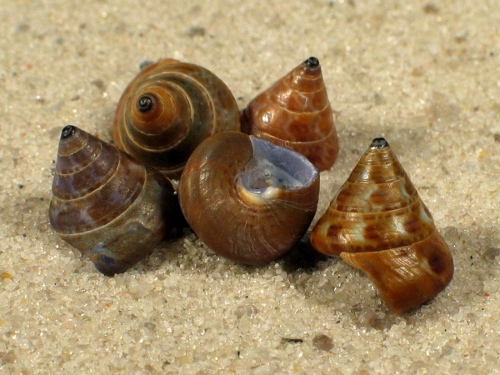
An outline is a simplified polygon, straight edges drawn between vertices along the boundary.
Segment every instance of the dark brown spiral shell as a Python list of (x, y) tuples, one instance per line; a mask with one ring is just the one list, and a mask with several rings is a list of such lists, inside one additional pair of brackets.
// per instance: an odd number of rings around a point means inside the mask
[(61, 238), (90, 258), (99, 271), (107, 275), (123, 272), (150, 253), (154, 247), (172, 228), (174, 218), (178, 211), (178, 203), (170, 182), (157, 171), (151, 168), (145, 167), (129, 155), (109, 144), (74, 126), (68, 125), (63, 129), (61, 134), (49, 212), (50, 222)]
[(179, 185), (179, 197), (181, 208), (188, 223), (203, 242), (216, 253), (237, 262), (256, 265), (265, 263), (276, 259), (291, 249), (303, 236), (311, 223), (317, 208), (319, 189), (319, 174), (313, 165), (303, 156), (290, 150), (275, 145), (262, 139), (235, 132), (223, 132), (206, 139), (195, 151), (187, 163)]
[(381, 297), (392, 312), (400, 314), (416, 307), (431, 299), (444, 289), (452, 279), (454, 268), (451, 252), (436, 229), (431, 214), (419, 196), (411, 181), (384, 138), (376, 138), (362, 157), (345, 183), (333, 199), (328, 209), (315, 226), (311, 235), (312, 245), (319, 251), (328, 255), (339, 256), (352, 266), (361, 270), (367, 274), (379, 290)]
[(116, 146), (132, 155), (144, 164), (154, 167), (169, 178), (179, 178), (186, 161), (199, 143), (216, 132), (232, 130), (239, 130), (239, 110), (235, 99), (229, 89), (215, 74), (200, 66), (171, 59), (165, 59), (146, 67), (136, 76), (124, 91), (115, 112), (113, 138)]
[(339, 148), (333, 113), (323, 78), (321, 67), (318, 58), (310, 57), (252, 100), (242, 114), (242, 130), (249, 134), (263, 138), (280, 146), (289, 148), (304, 155), (316, 166), (319, 171), (330, 169), (338, 156)]

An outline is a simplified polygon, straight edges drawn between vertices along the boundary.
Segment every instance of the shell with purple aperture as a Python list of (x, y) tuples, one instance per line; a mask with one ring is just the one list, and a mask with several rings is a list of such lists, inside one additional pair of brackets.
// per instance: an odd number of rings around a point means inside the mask
[(256, 265), (263, 264), (276, 259), (287, 252), (298, 243), (307, 230), (316, 212), (319, 192), (319, 174), (315, 167), (303, 156), (291, 150), (277, 146), (263, 139), (236, 132), (223, 132), (214, 135), (203, 142), (195, 151), (187, 163), (179, 184), (179, 197), (181, 208), (188, 223), (203, 242), (216, 253), (237, 262)]

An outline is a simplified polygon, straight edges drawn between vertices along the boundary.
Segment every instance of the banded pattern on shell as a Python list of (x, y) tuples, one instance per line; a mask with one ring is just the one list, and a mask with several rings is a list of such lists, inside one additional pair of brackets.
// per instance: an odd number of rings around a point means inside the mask
[(338, 156), (339, 148), (333, 113), (324, 82), (321, 68), (318, 58), (310, 57), (251, 101), (242, 114), (242, 130), (249, 134), (263, 138), (280, 146), (289, 148), (307, 157), (320, 171), (330, 169)]
[(401, 314), (418, 306), (434, 297), (448, 285), (452, 278), (454, 269), (451, 252), (437, 231), (430, 213), (385, 139), (376, 138), (362, 157), (345, 183), (333, 199), (328, 209), (315, 226), (311, 235), (311, 244), (319, 251), (328, 255), (341, 256), (348, 264), (365, 272), (378, 288), (381, 296), (390, 310), (395, 313)]
[(239, 110), (235, 99), (227, 86), (215, 74), (200, 66), (171, 59), (165, 59), (146, 67), (134, 78), (123, 93), (115, 112), (113, 138), (116, 146), (130, 154), (146, 165), (153, 166), (169, 178), (179, 178), (186, 161), (199, 143), (211, 135), (220, 131), (239, 130)]
[(49, 212), (50, 222), (61, 238), (90, 258), (99, 271), (107, 275), (123, 272), (150, 253), (156, 245), (172, 227), (178, 203), (170, 182), (157, 171), (151, 168), (146, 168), (129, 155), (109, 144), (74, 126), (68, 125), (63, 129), (61, 134)]
[(253, 137), (237, 132), (226, 132), (216, 134), (204, 141), (195, 151), (188, 162), (179, 184), (179, 197), (181, 208), (188, 223), (201, 240), (216, 253), (237, 262), (256, 265), (265, 263), (278, 258), (298, 243), (308, 228), (316, 212), (319, 192), (319, 174), (313, 165), (303, 156), (290, 150), (275, 145), (262, 139)]

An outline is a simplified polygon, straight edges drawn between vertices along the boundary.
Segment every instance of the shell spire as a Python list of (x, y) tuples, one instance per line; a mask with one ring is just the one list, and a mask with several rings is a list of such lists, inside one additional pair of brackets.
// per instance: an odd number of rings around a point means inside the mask
[(100, 272), (110, 276), (116, 273), (123, 272), (151, 252), (156, 244), (169, 232), (179, 212), (178, 203), (171, 183), (157, 171), (143, 166), (132, 157), (113, 146), (72, 125), (62, 128), (58, 151), (55, 174), (52, 187), (52, 197), (49, 208), (49, 216), (51, 224), (61, 238), (90, 258)]
[(239, 110), (235, 99), (227, 86), (212, 72), (200, 66), (171, 59), (165, 59), (144, 67), (123, 92), (115, 112), (113, 138), (116, 146), (130, 154), (146, 165), (152, 166), (168, 177), (178, 179), (187, 160), (197, 145), (206, 138), (219, 131), (239, 130)]
[(328, 209), (315, 226), (311, 234), (311, 243), (318, 251), (331, 256), (341, 256), (348, 264), (365, 272), (378, 288), (382, 298), (392, 312), (403, 313), (431, 299), (446, 287), (452, 279), (454, 267), (451, 252), (437, 230), (429, 210), (422, 201), (411, 181), (384, 138), (376, 138), (362, 157), (345, 183), (333, 199)]
[(280, 146), (289, 148), (306, 156), (320, 171), (330, 169), (338, 156), (339, 148), (333, 113), (323, 78), (321, 66), (319, 60), (314, 57), (310, 57), (252, 100), (242, 113), (242, 130), (249, 134), (263, 138)]

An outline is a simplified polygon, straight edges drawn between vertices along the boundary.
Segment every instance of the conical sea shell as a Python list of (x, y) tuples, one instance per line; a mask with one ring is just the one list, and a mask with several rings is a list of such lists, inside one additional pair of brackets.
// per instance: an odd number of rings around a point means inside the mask
[(231, 130), (239, 130), (239, 110), (235, 99), (227, 86), (212, 72), (200, 66), (171, 59), (165, 59), (145, 67), (132, 81), (124, 91), (115, 112), (113, 138), (116, 146), (130, 154), (146, 165), (154, 167), (168, 177), (178, 179), (187, 160), (198, 144), (213, 133)]
[(170, 182), (156, 170), (145, 167), (130, 156), (111, 145), (74, 126), (68, 125), (62, 130), (59, 146), (55, 173), (52, 189), (53, 194), (49, 209), (50, 222), (61, 238), (90, 258), (100, 272), (109, 275), (125, 271), (152, 251), (154, 247), (172, 227), (174, 219), (179, 212), (177, 199)]
[(331, 168), (337, 157), (339, 148), (333, 113), (323, 79), (321, 67), (318, 58), (310, 57), (251, 101), (242, 114), (242, 130), (249, 134), (263, 138), (280, 146), (289, 148), (305, 156), (321, 171)]
[(328, 255), (341, 256), (348, 264), (365, 272), (379, 289), (382, 298), (393, 313), (402, 313), (420, 305), (434, 297), (448, 285), (452, 278), (454, 269), (451, 252), (437, 231), (430, 213), (418, 194), (406, 173), (384, 138), (376, 138), (356, 166), (348, 179), (334, 198), (325, 214), (318, 221), (311, 234), (312, 245), (319, 251)]

